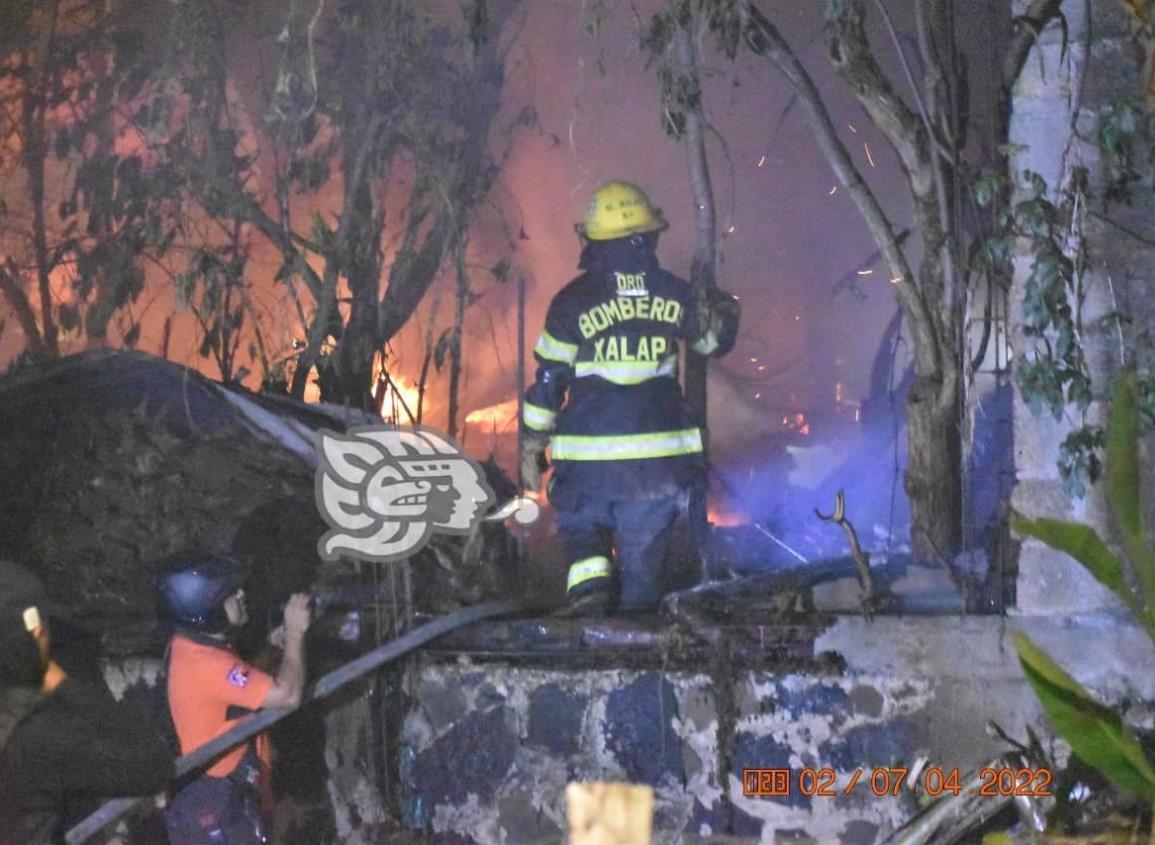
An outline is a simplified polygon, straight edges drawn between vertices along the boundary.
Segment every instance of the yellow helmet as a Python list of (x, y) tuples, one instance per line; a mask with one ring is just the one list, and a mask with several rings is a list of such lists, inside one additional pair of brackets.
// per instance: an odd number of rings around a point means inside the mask
[(614, 180), (606, 183), (598, 188), (591, 197), (584, 221), (576, 226), (578, 232), (592, 241), (607, 241), (635, 234), (661, 231), (668, 227), (668, 223), (662, 216), (661, 210), (653, 206), (644, 191), (632, 183)]

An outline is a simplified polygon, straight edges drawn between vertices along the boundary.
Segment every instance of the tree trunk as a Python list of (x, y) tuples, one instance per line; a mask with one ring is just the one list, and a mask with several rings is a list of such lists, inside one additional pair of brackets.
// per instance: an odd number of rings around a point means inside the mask
[[(693, 33), (694, 19), (691, 15), (679, 28), (673, 44), (675, 55), (675, 76), (680, 87), (693, 93), (685, 107), (685, 141), (695, 210), (696, 246), (689, 280), (695, 291), (715, 285), (716, 249), (716, 221), (715, 206), (705, 146), (705, 120), (702, 112), (700, 79), (697, 68)], [(708, 463), (709, 457), (707, 375), (707, 358), (687, 349), (685, 357), (684, 389), (687, 403), (707, 433), (704, 445)], [(691, 534), (699, 559), (701, 582), (709, 581), (710, 567), (705, 553), (708, 543), (708, 509), (705, 489), (694, 491), (691, 497), (688, 516)]]
[(373, 409), (372, 395), (374, 359), (383, 345), (378, 333), (377, 311), (380, 280), (380, 256), (378, 245), (381, 228), (365, 161), (372, 141), (370, 134), (376, 129), (372, 121), (366, 121), (367, 128), (356, 134), (345, 155), (346, 200), (338, 237), (341, 270), (345, 273), (351, 296), (349, 318), (333, 355), (332, 389), (335, 393), (331, 401), (368, 411)]
[(942, 401), (943, 384), (935, 379), (917, 377), (907, 397), (908, 459), (904, 487), (911, 505), (913, 554), (917, 560), (948, 563), (962, 541), (961, 440), (959, 430), (960, 402)]
[(51, 357), (59, 356), (59, 340), (53, 314), (54, 305), (50, 284), (49, 253), (47, 243), (47, 223), (45, 211), (45, 157), (47, 153), (45, 120), (47, 107), (46, 100), (50, 84), (53, 43), (57, 18), (58, 6), (54, 1), (44, 13), (46, 19), (37, 41), (32, 69), (23, 98), (21, 141), (32, 210), (32, 237), (41, 312), (41, 337), (44, 351)]
[(447, 432), (451, 437), (457, 438), (457, 420), (459, 413), (459, 397), (462, 366), (462, 349), (465, 314), (469, 298), (469, 279), (464, 259), (465, 244), (459, 244), (456, 250), (457, 254), (455, 258), (456, 296), (453, 328), (449, 350), (450, 356), (450, 372), (447, 423)]
[[(716, 248), (716, 213), (705, 146), (705, 129), (701, 103), (701, 92), (691, 27), (695, 24), (692, 18), (680, 27), (674, 41), (676, 56), (676, 72), (681, 88), (695, 92), (692, 103), (687, 105), (684, 113), (685, 127), (685, 141), (695, 210), (696, 246), (689, 280), (695, 289), (715, 285)], [(688, 404), (705, 426), (707, 419), (706, 358), (688, 351), (685, 372), (685, 390)]]

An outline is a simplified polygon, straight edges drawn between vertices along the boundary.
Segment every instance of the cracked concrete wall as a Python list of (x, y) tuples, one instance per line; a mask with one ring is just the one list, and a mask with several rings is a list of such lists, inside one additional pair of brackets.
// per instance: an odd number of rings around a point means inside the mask
[[(465, 842), (496, 843), (558, 842), (565, 828), (564, 785), (575, 780), (630, 781), (655, 787), (655, 842), (707, 842), (723, 835), (763, 843), (870, 843), (879, 842), (917, 810), (917, 798), (906, 788), (897, 796), (875, 797), (868, 783), (874, 767), (913, 767), (917, 760), (964, 776), (1010, 749), (985, 727), (993, 720), (1011, 737), (1025, 739), (1028, 725), (1047, 738), (1047, 724), (1022, 674), (1009, 639), (1011, 630), (1023, 630), (1058, 654), (1074, 676), (1109, 702), (1155, 700), (1155, 675), (1139, 668), (1155, 665), (1155, 648), (1140, 628), (1120, 624), (1113, 616), (1086, 616), (1078, 619), (973, 617), (840, 619), (817, 640), (814, 653), (835, 651), (845, 660), (845, 670), (788, 671), (738, 670), (729, 697), (721, 679), (706, 673), (632, 669), (547, 670), (494, 663), (422, 661), (411, 675), (411, 706), (403, 727), (403, 824)], [(743, 797), (740, 777), (743, 768), (791, 768), (795, 781), (790, 796)], [(804, 796), (797, 787), (798, 772), (803, 768), (835, 770), (834, 797)], [(1152, 708), (1132, 705), (1129, 722), (1150, 728)], [(722, 779), (718, 741), (731, 735), (729, 773)], [(848, 796), (844, 791), (859, 768), (863, 778)], [(1061, 742), (1051, 750), (1064, 760)]]
[[(1141, 99), (1137, 49), (1129, 28), (1129, 19), (1118, 0), (1064, 0), (1061, 9), (1067, 24), (1065, 33), (1055, 22), (1043, 31), (1015, 87), (1009, 136), (1011, 172), (1018, 180), (1027, 169), (1045, 179), (1053, 202), (1068, 182), (1075, 167), (1086, 167), (1089, 174), (1088, 204), (1082, 221), (1090, 262), (1086, 279), (1082, 342), (1087, 353), (1095, 394), (1088, 422), (1102, 422), (1107, 410), (1104, 404), (1111, 377), (1118, 372), (1127, 332), (1145, 327), (1155, 330), (1155, 298), (1149, 294), (1155, 274), (1155, 251), (1142, 238), (1155, 233), (1150, 224), (1155, 206), (1150, 190), (1137, 188), (1131, 205), (1105, 207), (1101, 196), (1104, 178), (1101, 150), (1095, 141), (1103, 114), (1116, 102)], [(1050, 415), (1035, 417), (1016, 391), (1014, 414), (1016, 484), (1011, 504), (1023, 514), (1089, 522), (1110, 537), (1101, 484), (1093, 488), (1084, 501), (1072, 501), (1064, 492), (1056, 464), (1062, 440), (1078, 422), (1075, 410), (1057, 424)], [(1016, 609), (1026, 615), (1120, 612), (1119, 602), (1075, 562), (1028, 538), (1020, 551)], [(1022, 332), (1022, 300), (1031, 262), (1023, 247), (1016, 257), (1011, 302), (1013, 346), (1020, 354), (1032, 345)], [(1122, 329), (1115, 316), (1118, 311), (1132, 316), (1132, 328)], [(1016, 16), (1028, 4), (1023, 0), (1015, 2)], [(1155, 492), (1149, 475), (1145, 489)]]
[[(756, 838), (768, 832), (800, 842), (875, 841), (879, 829), (892, 827), (909, 813), (905, 797), (877, 799), (862, 785), (851, 796), (807, 797), (797, 792), (778, 798), (742, 797), (742, 768), (853, 768), (855, 760), (870, 758), (891, 766), (906, 758), (908, 748), (927, 739), (921, 715), (931, 694), (927, 683), (881, 676), (868, 678), (755, 672), (738, 674), (734, 687), (733, 754), (727, 784), (719, 776), (717, 682), (707, 674), (630, 670), (546, 670), (487, 665), (484, 671), (469, 665), (426, 664), (415, 676), (412, 708), (404, 725), (403, 805), (408, 826), (486, 843), (557, 842), (565, 828), (564, 785), (573, 780), (608, 780), (648, 784), (655, 788), (655, 841), (687, 841), (725, 833)], [(733, 809), (726, 807), (724, 788), (729, 788)]]

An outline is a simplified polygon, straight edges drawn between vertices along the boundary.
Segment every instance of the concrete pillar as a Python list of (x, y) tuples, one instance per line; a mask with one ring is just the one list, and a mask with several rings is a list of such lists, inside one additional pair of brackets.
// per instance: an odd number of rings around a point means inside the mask
[[(1057, 203), (1075, 168), (1086, 167), (1091, 181), (1080, 222), (1091, 260), (1084, 281), (1087, 293), (1083, 306), (1084, 331), (1081, 339), (1088, 357), (1095, 397), (1086, 422), (1103, 422), (1111, 379), (1119, 371), (1121, 358), (1120, 327), (1114, 315), (1137, 294), (1136, 273), (1150, 280), (1155, 266), (1152, 255), (1135, 256), (1134, 238), (1103, 221), (1102, 166), (1096, 139), (1101, 113), (1115, 101), (1138, 94), (1138, 71), (1125, 12), (1115, 0), (1068, 0), (1061, 6), (1069, 27), (1065, 45), (1061, 28), (1053, 23), (1042, 33), (1015, 87), (1009, 136), (1011, 173), (1019, 185), (1025, 170), (1039, 174), (1047, 183), (1050, 198)], [(1111, 533), (1101, 485), (1092, 488), (1084, 501), (1073, 501), (1065, 494), (1056, 464), (1063, 439), (1084, 421), (1073, 409), (1058, 423), (1047, 412), (1036, 418), (1016, 391), (1014, 415), (1016, 484), (1011, 503), (1020, 514), (1090, 522), (1108, 539)], [(1122, 610), (1120, 603), (1076, 562), (1029, 538), (1021, 549), (1016, 609), (1026, 615), (1071, 614)], [(1022, 299), (1031, 264), (1026, 243), (1020, 243), (1016, 256), (1011, 301), (1014, 352), (1020, 362), (1032, 345), (1022, 332)], [(1144, 201), (1142, 229), (1150, 228), (1150, 202)], [(1015, 2), (1015, 15), (1021, 14), (1027, 3)]]

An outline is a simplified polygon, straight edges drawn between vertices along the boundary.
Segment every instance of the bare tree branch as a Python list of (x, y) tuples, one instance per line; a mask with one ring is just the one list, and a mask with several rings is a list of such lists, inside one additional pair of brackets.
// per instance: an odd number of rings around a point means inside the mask
[[(950, 363), (956, 356), (954, 347), (959, 337), (957, 329), (959, 288), (956, 277), (953, 247), (953, 219), (943, 160), (930, 147), (928, 140), (933, 137), (940, 106), (938, 96), (931, 99), (924, 123), (898, 98), (870, 50), (864, 26), (863, 0), (845, 0), (832, 20), (832, 60), (839, 75), (852, 89), (877, 126), (886, 134), (902, 160), (915, 203), (915, 210), (926, 254), (938, 267), (925, 266), (918, 282), (937, 342), (937, 369), (926, 370), (919, 364), (919, 375), (939, 377), (939, 402), (953, 403), (956, 382)], [(923, 55), (932, 89), (941, 72), (931, 56)], [(924, 38), (924, 54), (929, 50)]]
[(704, 122), (700, 100), (701, 92), (697, 77), (693, 38), (688, 25), (678, 27), (674, 42), (677, 72), (684, 84), (696, 92), (697, 103), (687, 107), (684, 113), (686, 146), (688, 157), (690, 178), (695, 205), (696, 245), (690, 281), (697, 285), (709, 285), (714, 283), (714, 272), (716, 264), (716, 218), (715, 205), (705, 146)]
[(917, 182), (920, 193), (930, 193), (931, 174), (926, 170), (928, 134), (919, 118), (896, 93), (869, 49), (864, 27), (864, 14), (861, 2), (847, 2), (839, 5), (839, 14), (831, 19), (830, 60), (841, 78), (849, 85), (874, 122), (891, 143), (908, 175)]
[(0, 266), (0, 291), (5, 295), (19, 322), (32, 352), (39, 353), (45, 351), (34, 310), (20, 285), (15, 263), (9, 258), (6, 266)]
[(938, 153), (953, 164), (955, 160), (951, 151), (946, 148), (935, 132), (927, 109), (914, 77), (913, 71), (892, 20), (883, 0), (875, 0), (898, 57), (905, 76), (910, 87), (921, 119)]
[[(746, 42), (754, 52), (767, 58), (787, 77), (799, 95), (801, 107), (814, 132), (820, 148), (842, 186), (849, 194), (862, 215), (894, 278), (898, 280), (898, 297), (910, 319), (916, 360), (920, 373), (935, 373), (941, 368), (934, 322), (920, 291), (915, 284), (915, 277), (897, 240), (891, 225), (874, 194), (866, 184), (839, 138), (813, 81), (805, 69), (776, 29), (757, 8), (751, 5), (749, 9), (749, 25), (746, 32)], [(918, 126), (916, 118), (911, 114), (910, 119)]]

